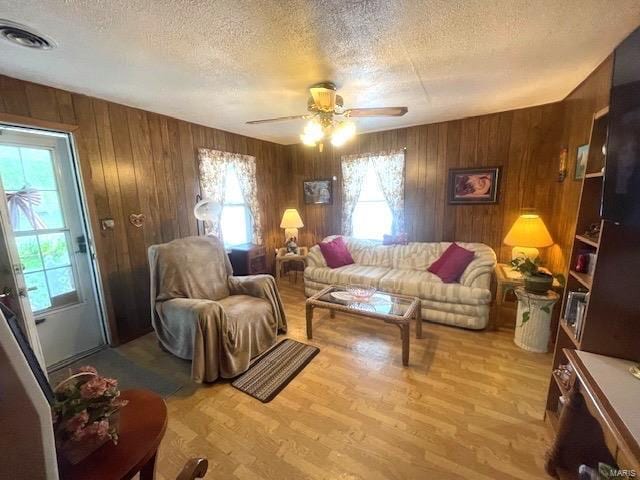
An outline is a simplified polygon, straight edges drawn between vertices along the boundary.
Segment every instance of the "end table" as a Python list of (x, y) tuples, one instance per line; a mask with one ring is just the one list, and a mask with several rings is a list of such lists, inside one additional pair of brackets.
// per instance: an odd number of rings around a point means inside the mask
[(163, 399), (155, 393), (144, 390), (126, 390), (121, 393), (121, 398), (130, 401), (127, 405), (123, 407), (120, 413), (120, 419), (119, 440), (117, 445), (110, 442), (102, 446), (77, 465), (63, 465), (61, 469), (61, 479), (65, 480), (78, 479), (107, 480), (130, 479), (140, 472), (140, 480), (152, 480), (154, 476), (156, 456), (157, 451), (166, 429), (167, 419), (167, 410)]
[[(509, 264), (500, 263), (495, 267), (496, 288), (495, 311), (492, 316), (492, 323), (495, 330), (500, 326), (501, 314), (509, 290), (513, 290), (518, 287), (524, 287), (524, 281), (522, 275), (518, 272), (513, 270)], [(564, 288), (555, 278), (551, 290), (562, 296)], [(553, 317), (554, 323), (558, 314)], [(552, 329), (555, 331), (555, 327)]]
[[(276, 281), (279, 281), (281, 276), (281, 271), (283, 267), (286, 263), (293, 262), (301, 262), (306, 266), (306, 259), (308, 252), (308, 247), (299, 247), (299, 254), (287, 254), (287, 250), (283, 247), (276, 250), (276, 276), (275, 274)], [(297, 280), (297, 273), (296, 275), (296, 282)]]

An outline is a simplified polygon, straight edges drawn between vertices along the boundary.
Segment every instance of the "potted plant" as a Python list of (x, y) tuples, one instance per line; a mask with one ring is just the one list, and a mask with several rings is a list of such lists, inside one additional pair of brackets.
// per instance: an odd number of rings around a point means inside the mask
[(554, 275), (540, 270), (540, 263), (537, 257), (533, 262), (529, 257), (521, 256), (512, 260), (510, 263), (513, 269), (521, 273), (523, 277), (525, 290), (530, 293), (537, 294), (545, 294), (553, 285), (554, 278), (557, 278), (560, 283), (564, 285), (564, 276), (560, 274)]
[(120, 394), (117, 380), (100, 376), (92, 366), (84, 366), (72, 373), (69, 377), (58, 384), (54, 389), (55, 401), (52, 408), (56, 445), (60, 454), (71, 464), (76, 464), (108, 441), (117, 442), (118, 438), (119, 410), (128, 403), (118, 398)]

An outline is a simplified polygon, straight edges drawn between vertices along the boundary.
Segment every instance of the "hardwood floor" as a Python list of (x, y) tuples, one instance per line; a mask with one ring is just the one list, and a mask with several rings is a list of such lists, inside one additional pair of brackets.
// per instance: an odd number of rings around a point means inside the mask
[(402, 368), (399, 331), (397, 327), (338, 313), (332, 320), (327, 312), (316, 312), (313, 342), (305, 339), (304, 296), (299, 282), (296, 287), (284, 279), (280, 287), (289, 322), (288, 337), (319, 346), (321, 352), (270, 404), (263, 404), (235, 389), (226, 382), (201, 387), (188, 382), (189, 364), (160, 350), (152, 333), (118, 348), (121, 352), (146, 366), (182, 381), (187, 386), (168, 399), (169, 425), (158, 456), (158, 479), (173, 479), (189, 457), (206, 456), (211, 464), (207, 478), (216, 479), (412, 479), (458, 479), (491, 480), (502, 479), (537, 480), (545, 477), (542, 458), (547, 446), (546, 433), (542, 418), (552, 356), (525, 352), (512, 344), (513, 331), (475, 332), (425, 323), (423, 340), (416, 340), (412, 327), (410, 366)]

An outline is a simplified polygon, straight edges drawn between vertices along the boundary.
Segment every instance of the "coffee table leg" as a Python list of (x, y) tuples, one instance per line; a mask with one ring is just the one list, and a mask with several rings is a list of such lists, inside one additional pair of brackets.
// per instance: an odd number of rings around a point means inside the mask
[(415, 315), (416, 323), (416, 338), (420, 339), (423, 338), (422, 331), (422, 326), (421, 309), (421, 305), (418, 305)]
[(402, 351), (402, 362), (404, 366), (407, 366), (409, 362), (410, 342), (410, 323), (406, 323), (401, 325)]
[(308, 340), (313, 338), (312, 326), (313, 310), (313, 306), (312, 306), (308, 304), (306, 306), (306, 326), (307, 336)]

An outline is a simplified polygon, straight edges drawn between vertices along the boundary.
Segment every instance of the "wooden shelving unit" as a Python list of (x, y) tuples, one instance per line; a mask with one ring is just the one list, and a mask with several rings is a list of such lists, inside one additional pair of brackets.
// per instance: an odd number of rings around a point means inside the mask
[(577, 271), (571, 270), (569, 271), (570, 275), (576, 280), (585, 288), (590, 291), (592, 284), (592, 277), (585, 273), (575, 272)]
[(593, 173), (587, 173), (585, 176), (586, 179), (597, 178), (603, 178), (603, 172), (595, 172)]
[(586, 236), (577, 234), (575, 237), (576, 239), (585, 244), (593, 247), (597, 249), (599, 245), (599, 238), (596, 240), (590, 238)]
[(561, 327), (564, 331), (564, 333), (569, 339), (574, 344), (575, 348), (579, 348), (579, 343), (576, 337), (576, 333), (574, 328), (570, 325), (563, 319), (561, 319), (560, 322)]
[[(604, 180), (606, 173), (604, 146), (606, 142), (608, 123), (608, 107), (594, 114), (591, 131), (586, 174), (583, 180), (577, 215), (575, 236), (571, 253), (567, 283), (564, 294), (556, 338), (552, 370), (567, 363), (567, 359), (563, 349), (576, 349), (616, 357), (640, 361), (640, 314), (637, 305), (637, 297), (640, 290), (640, 233), (624, 226), (605, 221), (600, 217)], [(589, 298), (579, 332), (566, 322), (567, 296), (572, 291), (589, 292)], [(561, 408), (560, 397), (566, 393), (552, 371), (546, 405), (545, 419), (552, 429), (556, 430)], [(594, 254), (595, 264), (591, 269), (593, 275), (575, 271), (576, 260), (580, 254)], [(594, 224), (601, 226), (598, 239), (585, 234), (591, 231)], [(570, 474), (568, 478), (577, 478)]]

